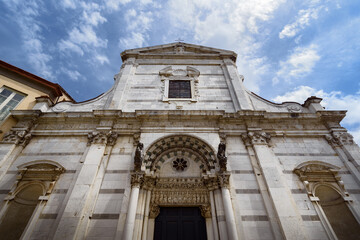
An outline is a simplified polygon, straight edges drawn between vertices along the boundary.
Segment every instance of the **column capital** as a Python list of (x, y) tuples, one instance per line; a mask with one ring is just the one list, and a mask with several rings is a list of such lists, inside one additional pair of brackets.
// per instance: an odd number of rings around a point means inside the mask
[(333, 132), (330, 134), (325, 135), (326, 140), (328, 141), (331, 146), (335, 147), (345, 145), (354, 145), (353, 136), (347, 132)]
[(155, 187), (156, 179), (157, 178), (153, 177), (145, 176), (144, 178), (143, 185), (142, 183), (143, 188), (147, 190), (151, 190)]
[(268, 143), (271, 137), (270, 134), (267, 133), (263, 131), (250, 131), (248, 132), (241, 135), (241, 136), (246, 146), (255, 145), (268, 145)]
[(228, 188), (230, 187), (229, 183), (230, 173), (228, 172), (222, 172), (217, 175), (218, 180), (218, 184), (219, 184), (221, 188)]
[(150, 204), (149, 217), (150, 218), (155, 219), (160, 213), (160, 207), (158, 205), (154, 204)]
[(201, 215), (205, 218), (210, 218), (212, 217), (211, 210), (211, 206), (209, 205), (201, 205), (200, 207)]
[(2, 143), (14, 144), (18, 145), (25, 146), (29, 143), (32, 137), (32, 134), (27, 130), (10, 130), (4, 137)]
[(131, 173), (131, 186), (134, 187), (140, 187), (144, 182), (144, 172), (136, 171)]
[(118, 135), (118, 133), (114, 132), (110, 130), (110, 131), (107, 132), (103, 131), (95, 131), (88, 133), (88, 144), (86, 145), (90, 146), (92, 144), (104, 144), (112, 146), (115, 145)]
[(219, 188), (218, 180), (216, 176), (205, 176), (203, 181), (204, 181), (205, 186), (207, 187), (209, 191), (212, 191)]

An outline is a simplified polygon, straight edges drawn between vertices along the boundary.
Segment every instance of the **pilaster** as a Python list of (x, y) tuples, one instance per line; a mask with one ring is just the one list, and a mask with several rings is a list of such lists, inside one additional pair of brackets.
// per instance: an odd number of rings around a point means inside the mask
[(245, 135), (241, 136), (245, 142), (252, 145), (259, 165), (269, 192), (270, 196), (278, 217), (281, 229), (285, 239), (308, 239), (304, 229), (301, 216), (297, 209), (297, 207), (290, 190), (287, 185), (279, 164), (279, 162), (274, 153), (270, 148), (268, 144), (270, 140), (270, 135), (264, 132), (258, 130), (256, 131), (250, 131)]

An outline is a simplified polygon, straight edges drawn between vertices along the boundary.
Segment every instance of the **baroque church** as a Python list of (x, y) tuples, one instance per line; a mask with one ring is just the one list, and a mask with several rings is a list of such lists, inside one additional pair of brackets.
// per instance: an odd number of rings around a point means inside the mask
[(243, 85), (244, 77), (238, 73), (236, 65), (237, 54), (231, 51), (177, 42), (169, 44), (128, 50), (121, 53), (123, 63), (112, 88), (97, 98), (79, 103), (67, 101), (52, 104), (47, 97), (38, 97), (32, 110), (13, 110), (12, 115), (18, 122), (4, 137), (0, 145), (0, 235), (2, 239), (121, 239), (125, 240), (182, 239), (234, 240), (251, 239), (360, 239), (360, 150), (349, 133), (339, 124), (347, 112), (325, 110), (321, 105), (321, 99), (311, 95), (303, 104), (293, 102), (273, 103), (247, 90)]

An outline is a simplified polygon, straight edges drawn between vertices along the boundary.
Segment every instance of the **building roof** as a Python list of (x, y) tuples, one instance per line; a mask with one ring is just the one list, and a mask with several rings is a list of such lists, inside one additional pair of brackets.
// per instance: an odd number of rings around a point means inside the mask
[(51, 82), (31, 73), (19, 68), (1, 60), (0, 61), (0, 68), (2, 68), (19, 75), (24, 77), (28, 80), (33, 82), (34, 83), (39, 84), (46, 88), (47, 88), (57, 97), (63, 96), (64, 95), (69, 98), (72, 102), (76, 102), (66, 91), (66, 90), (62, 88), (59, 84)]

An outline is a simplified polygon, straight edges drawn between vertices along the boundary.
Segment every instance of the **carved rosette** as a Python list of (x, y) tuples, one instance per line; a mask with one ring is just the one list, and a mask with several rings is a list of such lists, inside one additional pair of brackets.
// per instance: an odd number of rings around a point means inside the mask
[(228, 172), (225, 172), (218, 174), (218, 182), (221, 188), (229, 188), (230, 186), (229, 181), (230, 177), (230, 173)]
[(156, 218), (159, 214), (160, 213), (160, 209), (159, 205), (154, 204), (150, 204), (149, 218), (153, 218), (152, 219)]
[(28, 144), (32, 137), (32, 134), (27, 130), (17, 130), (19, 131), (14, 130), (10, 130), (4, 137), (2, 143), (14, 144), (18, 145), (25, 146)]
[(133, 172), (131, 175), (131, 186), (134, 187), (138, 187), (142, 186), (142, 185), (144, 181), (144, 173), (142, 172), (140, 172), (136, 171), (138, 172)]
[(211, 218), (212, 214), (211, 216), (211, 209), (210, 205), (203, 205), (201, 206), (200, 207), (201, 215), (205, 218)]
[(95, 131), (88, 133), (88, 146), (92, 144), (106, 144), (111, 146), (115, 145), (118, 135), (118, 133), (112, 131), (106, 132), (102, 132)]
[(331, 146), (335, 147), (345, 145), (350, 145), (354, 144), (353, 137), (352, 135), (346, 132), (333, 132), (331, 135), (329, 134), (325, 136), (326, 140), (328, 141)]

